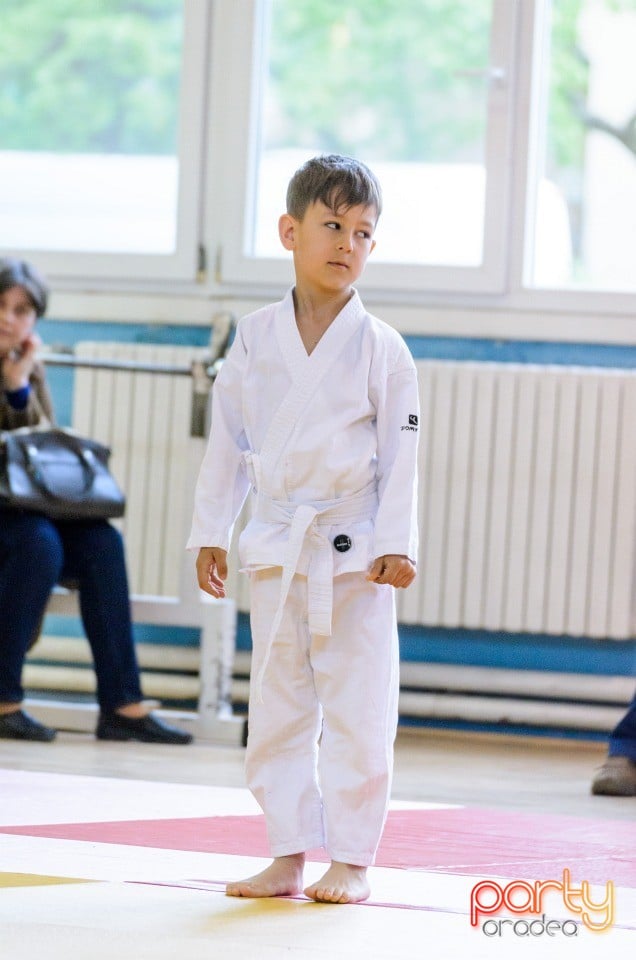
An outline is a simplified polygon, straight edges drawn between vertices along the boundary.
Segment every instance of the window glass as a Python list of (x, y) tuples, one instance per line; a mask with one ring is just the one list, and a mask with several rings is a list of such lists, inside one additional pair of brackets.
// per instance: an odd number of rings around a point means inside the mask
[(547, 123), (537, 179), (531, 283), (539, 287), (579, 287), (602, 290), (627, 291), (636, 289), (636, 0), (553, 0), (550, 11), (551, 44), (546, 62), (547, 97), (546, 107)]
[(263, 76), (261, 88), (255, 212), (245, 251), (249, 257), (284, 256), (276, 231), (277, 218), (284, 207), (285, 188), (291, 174), (306, 158), (325, 151), (353, 155), (370, 164), (383, 185), (385, 209), (379, 225), (374, 260), (390, 263), (474, 266), (482, 263), (486, 188), (486, 143), (489, 89), (499, 78), (489, 70), (492, 0), (286, 0), (269, 0), (267, 19)]
[(176, 243), (179, 166), (177, 148), (183, 14), (180, 0), (24, 0), (3, 0), (0, 36), (0, 208), (3, 248), (120, 253), (173, 253)]

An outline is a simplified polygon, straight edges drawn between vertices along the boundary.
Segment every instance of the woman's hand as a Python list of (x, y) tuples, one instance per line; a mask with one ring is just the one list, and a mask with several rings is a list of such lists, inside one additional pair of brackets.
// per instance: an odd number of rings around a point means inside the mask
[(407, 556), (397, 555), (385, 555), (375, 559), (365, 579), (380, 584), (386, 584), (398, 588), (406, 588), (412, 583), (416, 575), (416, 567)]
[(36, 334), (31, 333), (18, 348), (11, 351), (0, 361), (3, 382), (5, 390), (14, 391), (28, 386), (31, 374), (35, 364), (36, 353), (42, 341)]

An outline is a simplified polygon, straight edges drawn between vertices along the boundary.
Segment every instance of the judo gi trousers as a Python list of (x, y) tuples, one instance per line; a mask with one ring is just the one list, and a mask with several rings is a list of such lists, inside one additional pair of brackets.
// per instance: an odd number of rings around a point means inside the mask
[[(348, 573), (333, 578), (332, 636), (311, 635), (308, 627), (307, 578), (294, 575), (279, 631), (273, 642), (260, 693), (253, 682), (250, 698), (246, 770), (248, 785), (264, 812), (272, 855), (278, 857), (324, 846), (332, 860), (363, 866), (372, 865), (385, 821), (390, 793), (399, 686), (399, 656), (393, 587), (367, 582), (364, 573)], [(267, 638), (280, 596), (281, 567), (251, 573), (252, 677), (256, 677), (266, 652)]]

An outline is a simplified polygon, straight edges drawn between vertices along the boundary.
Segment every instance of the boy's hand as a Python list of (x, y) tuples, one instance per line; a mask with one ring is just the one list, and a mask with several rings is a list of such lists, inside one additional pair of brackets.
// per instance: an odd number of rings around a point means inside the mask
[(219, 547), (204, 547), (199, 550), (196, 562), (197, 576), (200, 589), (216, 598), (226, 597), (223, 582), (227, 577), (227, 552)]
[(416, 567), (407, 556), (395, 555), (386, 555), (375, 559), (365, 579), (380, 584), (386, 584), (398, 588), (406, 588), (411, 584), (416, 575)]

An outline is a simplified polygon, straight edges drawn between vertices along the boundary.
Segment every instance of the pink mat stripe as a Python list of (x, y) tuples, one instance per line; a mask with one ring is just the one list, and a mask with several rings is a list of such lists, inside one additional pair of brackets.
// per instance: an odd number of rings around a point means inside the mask
[[(390, 811), (376, 861), (377, 866), (495, 877), (537, 879), (560, 879), (563, 868), (568, 867), (574, 880), (601, 884), (611, 879), (619, 886), (636, 888), (636, 826), (626, 822), (473, 808)], [(270, 856), (263, 816), (221, 816), (216, 817), (0, 827), (0, 833), (129, 845), (163, 849), (261, 857)], [(308, 856), (310, 860), (323, 861), (327, 859), (323, 851), (312, 851)]]

